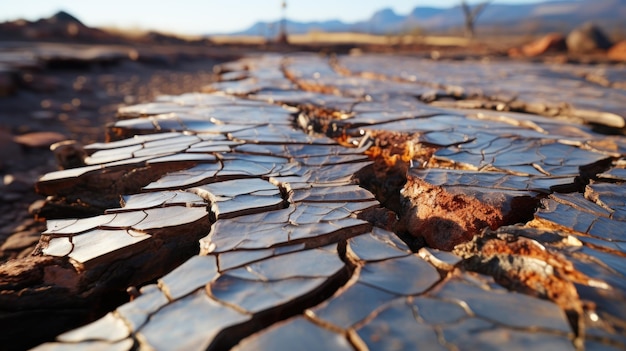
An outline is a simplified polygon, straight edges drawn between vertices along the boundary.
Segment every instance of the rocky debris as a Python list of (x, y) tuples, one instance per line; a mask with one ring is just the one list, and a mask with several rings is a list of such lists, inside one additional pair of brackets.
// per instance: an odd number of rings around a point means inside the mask
[[(408, 181), (401, 191), (404, 203), (402, 216), (404, 229), (412, 236), (423, 238), (428, 246), (433, 248), (450, 251), (457, 245), (470, 240), (485, 228), (495, 229), (506, 224), (522, 222), (526, 214), (532, 213), (537, 205), (532, 192), (504, 190), (476, 187), (460, 182), (450, 186), (443, 187), (431, 184), (419, 177), (420, 173), (416, 172), (411, 172), (408, 177)], [(479, 173), (474, 175), (478, 179), (482, 178), (483, 174)]]
[(16, 143), (29, 148), (49, 148), (53, 144), (66, 140), (68, 138), (64, 135), (56, 132), (33, 132), (16, 136), (13, 138)]
[(519, 48), (514, 48), (508, 51), (509, 56), (515, 57), (520, 56), (533, 57), (550, 53), (555, 53), (564, 52), (567, 50), (566, 37), (559, 33), (550, 33), (538, 39)]
[(618, 61), (626, 61), (626, 41), (621, 41), (612, 46), (608, 51), (607, 54), (610, 59)]
[(568, 50), (575, 53), (589, 53), (597, 51), (603, 51), (609, 49), (612, 45), (611, 41), (603, 31), (599, 27), (594, 24), (589, 22), (575, 29), (569, 33), (566, 39)]
[[(108, 142), (85, 145), (84, 165), (46, 174), (38, 181), (38, 190), (64, 201), (49, 201), (44, 207), (52, 214), (33, 255), (9, 263), (0, 269), (0, 304), (6, 316), (26, 321), (46, 324), (51, 333), (28, 346), (74, 326), (49, 323), (57, 311), (71, 311), (74, 320), (100, 319), (35, 348), (41, 350), (92, 347), (131, 349), (262, 349), (308, 347), (349, 350), (425, 347), (429, 349), (530, 347), (551, 349), (624, 348), (626, 286), (624, 280), (623, 197), (625, 141), (619, 126), (604, 125), (613, 135), (600, 134), (582, 119), (564, 115), (542, 116), (520, 106), (521, 113), (431, 104), (446, 98), (466, 99), (477, 89), (490, 87), (501, 101), (530, 101), (544, 88), (546, 106), (558, 106), (566, 100), (584, 103), (590, 111), (623, 110), (624, 100), (604, 101), (605, 96), (621, 96), (617, 89), (592, 84), (575, 68), (512, 63), (440, 62), (403, 58), (400, 66), (393, 56), (338, 57), (334, 61), (313, 55), (269, 56), (233, 62), (218, 70), (234, 77), (212, 84), (206, 92), (162, 97), (153, 103), (120, 108), (117, 121), (108, 128)], [(133, 299), (116, 307), (108, 296), (124, 293), (129, 286)], [(573, 80), (585, 89), (558, 92)], [(76, 217), (79, 206), (101, 213)], [(101, 307), (98, 312), (84, 310), (91, 304)], [(540, 85), (549, 79), (557, 84)]]
[(50, 145), (50, 149), (53, 153), (55, 157), (57, 163), (61, 169), (75, 168), (86, 165), (84, 164), (87, 155), (81, 143), (80, 143), (75, 140), (64, 140)]

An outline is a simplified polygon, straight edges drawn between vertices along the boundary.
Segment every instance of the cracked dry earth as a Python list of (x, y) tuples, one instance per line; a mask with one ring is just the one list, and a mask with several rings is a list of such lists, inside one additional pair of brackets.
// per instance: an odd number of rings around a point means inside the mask
[[(47, 219), (47, 227), (33, 255), (0, 266), (2, 345), (36, 346), (36, 350), (149, 350), (241, 350), (309, 349), (340, 350), (473, 350), (477, 349), (616, 350), (626, 349), (626, 139), (623, 135), (626, 98), (623, 66), (546, 65), (516, 62), (434, 61), (406, 57), (366, 55), (329, 58), (308, 54), (254, 56), (220, 66), (222, 80), (207, 87), (205, 92), (161, 97), (152, 103), (120, 108), (118, 121), (106, 129), (109, 142), (87, 145), (81, 165), (43, 175), (36, 187), (49, 198), (39, 214)], [(63, 166), (83, 152), (68, 146), (57, 154)], [(127, 287), (131, 300), (121, 304)]]

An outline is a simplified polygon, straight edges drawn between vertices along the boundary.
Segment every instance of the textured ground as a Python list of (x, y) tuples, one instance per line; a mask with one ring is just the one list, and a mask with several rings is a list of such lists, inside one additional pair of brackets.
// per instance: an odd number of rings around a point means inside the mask
[(623, 135), (626, 111), (625, 68), (617, 66), (547, 65), (516, 62), (434, 61), (407, 57), (374, 55), (327, 57), (303, 54), (252, 57), (221, 66), (221, 82), (206, 87), (204, 92), (156, 98), (156, 102), (120, 108), (116, 123), (107, 127), (108, 142), (88, 145), (84, 150), (69, 146), (56, 152), (65, 169), (43, 175), (36, 189), (49, 198), (39, 214), (49, 220), (34, 253), (0, 266), (0, 295), (5, 345), (31, 334), (35, 324), (61, 332), (72, 322), (95, 318), (94, 306), (103, 306), (127, 287), (132, 299), (93, 323), (65, 333), (36, 349), (233, 349), (237, 350), (304, 349), (353, 350), (378, 349), (564, 349), (617, 350), (626, 348), (626, 240), (624, 228), (626, 208), (626, 139)]
[(117, 110), (121, 105), (152, 101), (156, 96), (164, 94), (179, 94), (200, 89), (213, 79), (212, 67), (221, 60), (201, 57), (190, 61), (183, 50), (176, 55), (167, 56), (152, 52), (146, 52), (142, 61), (130, 60), (126, 51), (136, 52), (130, 48), (110, 50), (88, 46), (89, 50), (80, 50), (86, 46), (73, 45), (27, 43), (13, 47), (6, 42), (2, 42), (0, 50), (0, 262), (29, 255), (45, 227), (45, 223), (35, 222), (27, 210), (32, 203), (44, 198), (34, 192), (34, 184), (41, 175), (57, 169), (57, 163), (49, 150), (49, 145), (59, 140), (72, 139), (84, 144), (105, 140), (105, 125), (114, 121)]

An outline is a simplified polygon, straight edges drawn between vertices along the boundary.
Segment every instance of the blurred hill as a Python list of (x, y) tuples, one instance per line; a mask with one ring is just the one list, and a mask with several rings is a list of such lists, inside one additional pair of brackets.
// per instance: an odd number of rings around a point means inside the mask
[[(493, 3), (486, 7), (478, 19), (477, 33), (505, 35), (536, 35), (551, 32), (566, 33), (586, 22), (592, 21), (615, 39), (626, 38), (626, 0), (552, 0), (533, 4), (503, 4)], [(89, 27), (67, 12), (61, 11), (52, 16), (34, 21), (28, 21), (22, 19), (0, 23), (0, 41), (41, 41), (114, 44), (206, 44), (210, 42), (209, 35), (202, 37), (182, 37), (177, 35), (152, 31), (148, 32), (119, 29), (105, 29)], [(378, 10), (367, 20), (351, 23), (334, 20), (307, 22), (287, 20), (286, 25), (289, 34), (354, 32), (378, 35), (420, 33), (425, 34), (459, 34), (464, 21), (462, 8), (458, 5), (450, 8), (416, 7), (407, 15), (399, 15), (389, 8)], [(281, 23), (277, 22), (258, 22), (244, 31), (228, 34), (227, 36), (249, 36), (271, 38), (277, 37)]]
[[(526, 34), (530, 32), (536, 34), (554, 31), (567, 32), (585, 22), (592, 21), (599, 25), (609, 32), (617, 31), (626, 32), (626, 0), (556, 0), (532, 4), (490, 4), (479, 17), (478, 26), (484, 30), (496, 30), (502, 34)], [(428, 7), (417, 7), (407, 15), (396, 14), (392, 9), (383, 9), (375, 13), (367, 20), (354, 23), (347, 23), (335, 20), (319, 22), (305, 22), (287, 21), (287, 31), (292, 34), (301, 34), (318, 31), (323, 32), (361, 32), (375, 34), (393, 34), (418, 30), (429, 32), (445, 32), (460, 28), (464, 21), (462, 9), (459, 5), (448, 9)], [(269, 37), (276, 36), (279, 26), (278, 22), (258, 22), (246, 30), (231, 34), (238, 35), (257, 35)]]
[(43, 41), (85, 43), (116, 44), (134, 43), (155, 44), (206, 43), (209, 39), (191, 39), (152, 31), (143, 33), (127, 32), (120, 30), (106, 30), (87, 26), (78, 19), (65, 11), (60, 11), (52, 16), (34, 21), (28, 21), (22, 19), (0, 23), (0, 41)]

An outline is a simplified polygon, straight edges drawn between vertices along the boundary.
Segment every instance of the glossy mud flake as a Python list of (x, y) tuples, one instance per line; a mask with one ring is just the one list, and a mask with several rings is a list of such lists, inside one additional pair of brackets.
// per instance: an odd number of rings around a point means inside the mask
[[(284, 223), (267, 223), (249, 222), (247, 215), (215, 222), (210, 234), (201, 240), (200, 244), (202, 252), (211, 253), (220, 253), (235, 250), (250, 250), (265, 249), (284, 245), (302, 243), (306, 244), (308, 239), (316, 245), (328, 244), (366, 232), (371, 229), (371, 225), (363, 220), (351, 218), (315, 223), (306, 223), (302, 224), (290, 222)], [(289, 213), (290, 209), (281, 210)]]
[(459, 323), (444, 327), (442, 331), (443, 338), (446, 342), (457, 345), (461, 348), (474, 349), (479, 349), (500, 348), (502, 344), (511, 345), (511, 349), (522, 350), (530, 349), (547, 350), (559, 349), (564, 350), (576, 350), (569, 337), (559, 335), (555, 335), (551, 333), (544, 333), (540, 331), (520, 331), (513, 329), (502, 328), (481, 319), (466, 319)]
[(435, 268), (416, 255), (412, 255), (404, 257), (391, 259), (378, 262), (369, 262), (362, 267), (360, 274), (360, 282), (400, 295), (415, 295), (420, 294), (439, 281), (440, 277)]
[(623, 234), (623, 221), (621, 208), (616, 205), (617, 211), (598, 205), (595, 201), (591, 201), (578, 194), (576, 194), (568, 197), (560, 196), (555, 196), (542, 200), (542, 207), (535, 215), (535, 220), (539, 225), (554, 226), (577, 235), (587, 235), (608, 242), (624, 242), (626, 239)]
[(137, 338), (140, 344), (147, 348), (157, 348), (177, 350), (193, 350), (208, 349), (216, 335), (225, 329), (248, 320), (250, 316), (223, 305), (207, 296), (203, 289), (198, 292), (171, 303), (152, 315), (150, 322), (140, 329)]
[(307, 311), (307, 315), (324, 324), (329, 324), (335, 328), (347, 330), (353, 327), (359, 322), (363, 320), (375, 310), (398, 297), (400, 295), (393, 294), (359, 282), (341, 290), (333, 297), (319, 306)]
[(247, 214), (276, 210), (284, 207), (281, 191), (277, 186), (267, 181), (257, 178), (249, 178), (213, 183), (188, 190), (193, 192), (203, 198), (211, 204), (211, 211), (215, 214), (216, 218), (230, 218)]
[(156, 229), (168, 227), (173, 227), (192, 223), (208, 217), (207, 208), (199, 207), (188, 208), (183, 206), (172, 206), (170, 207), (148, 209), (144, 211), (147, 215), (145, 219), (139, 223), (133, 226), (133, 229), (141, 231), (148, 231), (152, 229)]
[(139, 330), (148, 320), (151, 315), (164, 306), (170, 301), (167, 297), (156, 285), (152, 284), (151, 285), (147, 285), (138, 290), (141, 295), (129, 302), (118, 307), (116, 311), (117, 315), (124, 321), (133, 332)]
[(172, 301), (180, 298), (207, 284), (218, 276), (218, 265), (214, 256), (195, 256), (159, 280), (158, 285), (162, 292)]
[(120, 341), (130, 336), (128, 328), (124, 322), (124, 320), (110, 313), (95, 322), (82, 328), (77, 329), (63, 334), (58, 337), (58, 340), (62, 342), (79, 342), (85, 340), (98, 340), (112, 342)]
[[(147, 234), (139, 236), (130, 235), (127, 230), (94, 230), (79, 235), (73, 236), (72, 239), (73, 250), (67, 255), (72, 259), (86, 266), (91, 261), (101, 258), (105, 258), (109, 254), (113, 254), (116, 252), (127, 255), (135, 250), (140, 250), (141, 243), (149, 240), (151, 236)], [(130, 249), (121, 250), (128, 247)]]
[(366, 323), (361, 327), (356, 330), (361, 342), (365, 344), (369, 350), (387, 350), (391, 349), (406, 350), (413, 350), (423, 348), (430, 350), (448, 350), (439, 339), (436, 329), (431, 325), (425, 323), (419, 319), (411, 305), (407, 303), (406, 299), (402, 298), (393, 301), (376, 314), (374, 318)]
[(565, 335), (571, 333), (571, 328), (563, 311), (556, 305), (550, 302), (515, 293), (509, 293), (505, 291), (489, 291), (465, 281), (455, 279), (445, 283), (435, 295), (438, 299), (463, 301), (476, 316), (499, 324), (515, 328), (525, 328), (530, 329), (539, 327), (561, 333)]
[(348, 185), (343, 187), (312, 187), (307, 189), (297, 190), (293, 192), (292, 199), (295, 202), (345, 202), (370, 201), (374, 199), (374, 196), (368, 191), (356, 185)]
[(233, 350), (243, 351), (281, 349), (317, 350), (321, 349), (328, 350), (346, 351), (354, 349), (343, 335), (322, 327), (310, 321), (303, 317), (297, 317), (276, 325), (266, 330), (253, 335), (245, 339), (238, 345)]
[(394, 233), (378, 228), (374, 228), (371, 233), (368, 233), (351, 238), (348, 242), (347, 254), (355, 260), (376, 261), (399, 257), (403, 257), (409, 255), (410, 251), (406, 244), (396, 237)]
[[(626, 103), (618, 87), (597, 85), (584, 77), (594, 68), (586, 65), (547, 65), (534, 62), (439, 60), (368, 54), (330, 58), (305, 53), (248, 57), (217, 67), (221, 79), (200, 93), (160, 97), (153, 103), (120, 108), (120, 120), (106, 130), (110, 142), (86, 145), (83, 166), (43, 175), (36, 187), (50, 197), (44, 207), (48, 224), (33, 254), (0, 268), (0, 310), (29, 317), (29, 327), (55, 331), (56, 341), (42, 345), (41, 349), (105, 349), (258, 350), (283, 349), (376, 350), (399, 349), (575, 349), (583, 344), (595, 349), (625, 349), (624, 329), (626, 293), (624, 176), (626, 144), (622, 128)], [(123, 305), (100, 312), (104, 317), (88, 325), (89, 307), (127, 289), (132, 299)], [(56, 320), (71, 306), (87, 325), (69, 332)], [(24, 326), (17, 323), (2, 335), (12, 335)]]
[(179, 205), (190, 207), (197, 206), (206, 206), (205, 200), (194, 194), (187, 192), (176, 191), (168, 192), (157, 192), (127, 195), (121, 197), (122, 210), (140, 210), (156, 207), (161, 207)]

